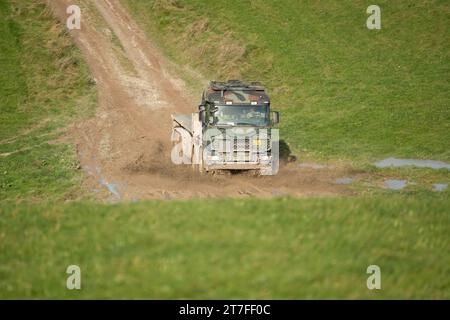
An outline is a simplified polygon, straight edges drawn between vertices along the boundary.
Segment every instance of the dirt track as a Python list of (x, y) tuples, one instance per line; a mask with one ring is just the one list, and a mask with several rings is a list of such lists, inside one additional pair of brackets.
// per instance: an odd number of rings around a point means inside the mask
[[(196, 197), (268, 197), (288, 194), (294, 196), (350, 194), (345, 186), (334, 184), (333, 180), (347, 174), (343, 169), (324, 168), (320, 170), (309, 168), (299, 168), (296, 163), (282, 167), (279, 174), (274, 177), (253, 177), (244, 175), (222, 176), (200, 176), (192, 172), (190, 167), (175, 166), (171, 163), (170, 156), (171, 112), (195, 112), (198, 101), (186, 95), (182, 81), (169, 74), (165, 60), (133, 21), (117, 0), (84, 0), (76, 2), (90, 9), (82, 11), (82, 28), (78, 31), (70, 31), (85, 56), (97, 84), (99, 95), (99, 105), (96, 117), (76, 124), (69, 130), (75, 141), (82, 168), (87, 172), (86, 186), (93, 190), (109, 190), (113, 199), (130, 200), (158, 198), (169, 199), (180, 199)], [(64, 0), (49, 0), (50, 6), (64, 24), (67, 18), (66, 9), (74, 1)], [(115, 40), (120, 42), (123, 53), (118, 52)]]

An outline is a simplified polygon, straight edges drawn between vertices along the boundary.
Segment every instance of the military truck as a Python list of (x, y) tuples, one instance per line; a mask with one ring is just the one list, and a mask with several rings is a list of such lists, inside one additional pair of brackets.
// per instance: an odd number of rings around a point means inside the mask
[(272, 127), (279, 122), (279, 113), (270, 109), (270, 100), (264, 87), (258, 82), (247, 83), (237, 80), (231, 80), (227, 82), (211, 81), (203, 93), (202, 100), (197, 112), (190, 114), (172, 114), (172, 139), (173, 147), (171, 156), (174, 163), (179, 164), (190, 164), (201, 173), (221, 171), (251, 170), (261, 175), (274, 175), (278, 172), (279, 162), (279, 141), (278, 130)]

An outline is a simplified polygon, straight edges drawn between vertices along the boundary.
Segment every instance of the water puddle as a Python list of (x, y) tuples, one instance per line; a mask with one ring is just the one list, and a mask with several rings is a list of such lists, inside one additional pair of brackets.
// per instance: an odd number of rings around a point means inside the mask
[(336, 185), (337, 184), (342, 185), (347, 185), (352, 183), (353, 181), (353, 179), (348, 177), (343, 177), (345, 178), (339, 178), (334, 181)]
[(450, 164), (440, 161), (429, 160), (407, 159), (388, 158), (374, 163), (375, 166), (379, 168), (394, 167), (413, 166), (425, 168), (440, 169), (446, 169), (450, 170)]
[(114, 183), (110, 183), (105, 180), (102, 176), (100, 167), (95, 167), (95, 170), (96, 174), (99, 178), (99, 180), (98, 180), (101, 185), (106, 187), (111, 194), (115, 199), (119, 200), (121, 199), (121, 195), (118, 189), (118, 185)]
[(445, 191), (447, 189), (448, 185), (449, 184), (436, 183), (438, 184), (433, 184), (433, 191), (440, 192)]
[(104, 179), (100, 179), (99, 183), (106, 187), (113, 196), (118, 199), (121, 199), (121, 196), (118, 190), (118, 188), (117, 184), (111, 183), (106, 182)]
[(385, 187), (392, 190), (402, 190), (407, 184), (408, 183), (407, 180), (386, 180), (384, 183)]

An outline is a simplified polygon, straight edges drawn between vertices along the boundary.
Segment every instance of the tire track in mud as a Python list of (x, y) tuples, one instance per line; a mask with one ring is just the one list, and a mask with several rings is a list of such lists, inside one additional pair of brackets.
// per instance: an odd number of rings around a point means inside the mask
[[(274, 177), (254, 177), (245, 175), (217, 176), (201, 176), (192, 171), (189, 166), (174, 166), (170, 159), (171, 113), (187, 113), (196, 111), (196, 101), (185, 93), (183, 81), (167, 72), (167, 63), (117, 0), (80, 0), (76, 2), (69, 0), (50, 0), (49, 5), (65, 26), (66, 8), (72, 4), (82, 4), (91, 9), (83, 11), (81, 30), (70, 31), (76, 43), (84, 54), (98, 87), (99, 105), (96, 115), (91, 119), (75, 123), (69, 132), (75, 141), (81, 166), (87, 172), (86, 185), (89, 189), (108, 188), (114, 200), (211, 198), (222, 197), (268, 197), (284, 195), (307, 196), (351, 194), (345, 186), (333, 184), (334, 180), (344, 174), (343, 169), (329, 169), (317, 170), (298, 167), (295, 163), (282, 167), (278, 175)], [(111, 37), (117, 37), (124, 55), (135, 71), (131, 72), (123, 67)]]

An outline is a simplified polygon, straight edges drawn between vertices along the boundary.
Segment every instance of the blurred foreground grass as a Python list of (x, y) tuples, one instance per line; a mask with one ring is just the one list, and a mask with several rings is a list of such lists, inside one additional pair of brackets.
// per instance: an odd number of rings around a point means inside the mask
[[(147, 202), (131, 204), (110, 205), (75, 203), (58, 206), (48, 205), (5, 205), (0, 210), (0, 298), (185, 298), (190, 299), (235, 298), (390, 298), (450, 298), (450, 217), (448, 213), (449, 198), (437, 195), (419, 199), (395, 196), (356, 198), (250, 200), (193, 201), (181, 202)], [(67, 265), (80, 265), (82, 274), (82, 291), (68, 291), (65, 286)], [(369, 291), (366, 286), (366, 268), (373, 264), (380, 266), (382, 275), (382, 290)]]

